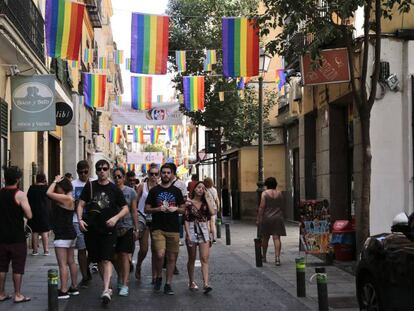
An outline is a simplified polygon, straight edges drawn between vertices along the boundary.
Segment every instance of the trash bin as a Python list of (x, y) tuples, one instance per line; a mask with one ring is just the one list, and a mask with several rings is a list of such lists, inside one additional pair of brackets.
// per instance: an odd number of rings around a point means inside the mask
[(334, 222), (332, 229), (332, 236), (331, 243), (333, 246), (335, 255), (335, 259), (341, 261), (350, 261), (354, 259), (355, 249), (355, 229), (354, 229), (351, 221), (345, 220), (338, 220)]

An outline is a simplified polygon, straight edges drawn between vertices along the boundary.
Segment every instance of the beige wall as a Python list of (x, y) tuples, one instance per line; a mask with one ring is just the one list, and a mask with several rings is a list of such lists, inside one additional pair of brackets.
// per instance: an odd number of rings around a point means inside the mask
[[(240, 150), (240, 160), (239, 165), (240, 175), (240, 192), (253, 192), (257, 190), (258, 170), (258, 155), (256, 147), (245, 147)], [(284, 190), (285, 184), (285, 147), (282, 145), (271, 145), (264, 147), (264, 175), (265, 179), (272, 176), (276, 178), (279, 184), (279, 190)]]

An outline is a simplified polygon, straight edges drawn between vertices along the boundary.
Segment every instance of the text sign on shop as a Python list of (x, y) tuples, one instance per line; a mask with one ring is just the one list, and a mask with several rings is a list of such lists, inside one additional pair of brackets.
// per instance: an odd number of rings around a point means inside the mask
[(69, 124), (73, 117), (73, 111), (72, 109), (67, 103), (63, 102), (57, 102), (56, 105), (56, 124), (59, 126), (65, 126), (65, 125)]
[(16, 132), (54, 131), (56, 127), (55, 88), (55, 79), (53, 75), (35, 75), (33, 76), (13, 76), (11, 79), (12, 105), (12, 131)]
[(309, 53), (304, 55), (301, 60), (302, 76), (304, 85), (312, 85), (347, 82), (350, 81), (350, 72), (347, 48), (341, 48), (339, 49), (334, 49), (324, 50), (320, 52), (321, 60), (318, 67), (314, 68), (313, 62)]
[(183, 121), (183, 114), (179, 110), (179, 104), (173, 103), (165, 103), (162, 105), (154, 103), (152, 109), (143, 111), (139, 111), (131, 108), (130, 103), (123, 103), (121, 106), (115, 105), (112, 106), (112, 120), (113, 124), (122, 125), (141, 125), (139, 126), (148, 125), (182, 125)]
[(127, 155), (127, 160), (128, 164), (141, 164), (152, 163), (161, 164), (163, 161), (163, 153), (161, 152), (150, 152), (136, 153), (128, 152)]

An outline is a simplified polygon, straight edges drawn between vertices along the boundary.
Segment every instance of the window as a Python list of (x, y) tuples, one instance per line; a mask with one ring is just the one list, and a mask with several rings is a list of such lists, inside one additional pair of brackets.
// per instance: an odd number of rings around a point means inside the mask
[(3, 166), (8, 164), (7, 163), (7, 159), (8, 147), (7, 149), (8, 141), (8, 106), (6, 102), (0, 98), (0, 153), (0, 172), (1, 186), (4, 186), (4, 173)]

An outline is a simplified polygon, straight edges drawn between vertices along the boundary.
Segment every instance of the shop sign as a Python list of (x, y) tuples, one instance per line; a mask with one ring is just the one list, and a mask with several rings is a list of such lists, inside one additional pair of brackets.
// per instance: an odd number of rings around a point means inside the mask
[(11, 126), (13, 132), (26, 132), (49, 131), (54, 131), (56, 127), (55, 88), (55, 79), (53, 75), (36, 75), (32, 76), (13, 76), (11, 79), (12, 105), (12, 113)]
[(68, 124), (69, 124), (73, 117), (73, 111), (71, 107), (68, 104), (64, 102), (57, 102), (56, 105), (56, 125), (60, 126), (64, 126)]
[(309, 53), (305, 54), (301, 59), (301, 65), (303, 81), (304, 85), (312, 85), (347, 82), (350, 81), (350, 71), (348, 55), (346, 47), (337, 49), (322, 50), (320, 53), (321, 61), (317, 68), (313, 68), (315, 64), (313, 62)]
[(205, 141), (206, 145), (205, 152), (208, 153), (215, 153), (217, 152), (216, 141), (215, 136), (213, 130), (205, 130)]

